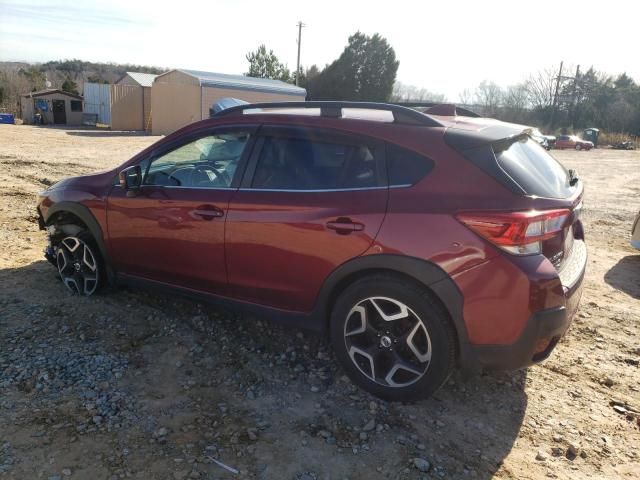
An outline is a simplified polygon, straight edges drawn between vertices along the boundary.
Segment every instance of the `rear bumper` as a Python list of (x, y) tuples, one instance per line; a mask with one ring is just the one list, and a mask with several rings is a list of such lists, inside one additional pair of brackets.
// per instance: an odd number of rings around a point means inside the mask
[(508, 345), (469, 345), (471, 356), (475, 361), (476, 365), (483, 368), (501, 370), (516, 370), (542, 361), (549, 357), (559, 340), (563, 337), (570, 325), (576, 310), (581, 295), (582, 285), (580, 284), (568, 300), (569, 306), (543, 310), (532, 315), (517, 341)]
[(471, 370), (485, 369), (506, 370), (516, 370), (542, 361), (549, 357), (560, 339), (564, 336), (569, 327), (578, 308), (581, 296), (587, 260), (586, 248), (583, 242), (579, 242), (571, 263), (560, 273), (560, 277), (563, 281), (564, 305), (538, 310), (530, 315), (516, 340), (507, 344), (477, 344), (469, 343), (460, 347), (464, 350), (462, 357), (462, 367)]

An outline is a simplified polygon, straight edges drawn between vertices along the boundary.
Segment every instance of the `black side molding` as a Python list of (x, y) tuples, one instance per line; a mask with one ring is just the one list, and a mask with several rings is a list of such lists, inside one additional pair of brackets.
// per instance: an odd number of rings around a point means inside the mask
[(189, 299), (222, 307), (265, 318), (275, 323), (289, 327), (302, 329), (317, 333), (323, 333), (323, 327), (311, 317), (309, 313), (287, 311), (224, 297), (213, 294), (170, 285), (161, 282), (120, 273), (116, 276), (116, 284), (139, 288), (147, 288), (159, 292), (176, 295)]
[(336, 268), (325, 281), (316, 299), (316, 304), (312, 316), (314, 324), (322, 326), (324, 332), (328, 332), (330, 310), (333, 303), (342, 290), (342, 286), (353, 276), (381, 270), (402, 274), (412, 278), (432, 291), (450, 316), (457, 333), (460, 350), (460, 362), (467, 363), (467, 353), (468, 337), (463, 316), (464, 297), (453, 280), (446, 272), (434, 263), (418, 258), (392, 254), (372, 254), (353, 259)]

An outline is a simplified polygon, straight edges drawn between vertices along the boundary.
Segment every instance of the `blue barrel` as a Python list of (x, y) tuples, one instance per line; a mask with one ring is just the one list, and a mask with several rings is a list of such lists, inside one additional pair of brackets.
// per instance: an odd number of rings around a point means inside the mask
[(0, 124), (14, 124), (14, 115), (12, 114), (4, 113), (0, 113)]

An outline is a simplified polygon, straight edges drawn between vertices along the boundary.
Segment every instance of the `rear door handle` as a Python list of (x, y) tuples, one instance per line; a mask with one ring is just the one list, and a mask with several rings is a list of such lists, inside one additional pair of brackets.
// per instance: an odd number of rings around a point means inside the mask
[(326, 223), (326, 228), (332, 230), (336, 231), (336, 233), (344, 235), (359, 231), (363, 231), (365, 226), (361, 223), (352, 221), (349, 217), (341, 217), (337, 219)]
[(190, 212), (191, 216), (198, 219), (208, 220), (212, 220), (216, 218), (224, 217), (224, 211), (218, 207), (211, 205), (201, 205), (195, 209)]

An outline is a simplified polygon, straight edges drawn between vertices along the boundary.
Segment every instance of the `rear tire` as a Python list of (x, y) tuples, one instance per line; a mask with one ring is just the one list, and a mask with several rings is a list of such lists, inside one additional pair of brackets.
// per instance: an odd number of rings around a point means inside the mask
[(67, 289), (72, 293), (86, 296), (90, 296), (99, 291), (105, 283), (105, 270), (103, 261), (96, 243), (91, 234), (80, 227), (69, 229), (66, 224), (64, 230), (77, 230), (77, 233), (63, 235), (54, 247), (56, 263), (61, 280)]
[(580, 144), (576, 144), (575, 149), (578, 151), (582, 150), (582, 146)]
[(394, 401), (413, 401), (429, 397), (438, 390), (451, 374), (455, 364), (457, 342), (455, 333), (447, 314), (427, 290), (404, 278), (389, 274), (380, 274), (358, 280), (352, 284), (339, 296), (332, 311), (330, 329), (331, 341), (340, 362), (353, 382), (365, 390), (382, 399)]

